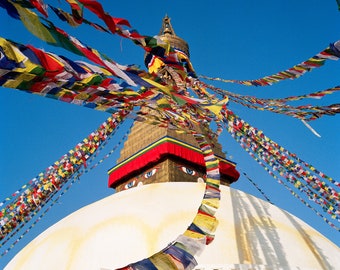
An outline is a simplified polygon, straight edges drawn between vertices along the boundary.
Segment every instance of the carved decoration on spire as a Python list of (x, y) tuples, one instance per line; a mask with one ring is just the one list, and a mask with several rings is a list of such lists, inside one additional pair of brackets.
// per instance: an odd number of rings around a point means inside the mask
[(164, 16), (162, 26), (159, 33), (160, 37), (162, 35), (170, 34), (168, 35), (176, 36), (175, 32), (171, 24), (171, 19), (167, 16), (169, 15), (165, 15), (165, 18)]
[(171, 20), (168, 16), (167, 14), (163, 19), (162, 26), (159, 33), (160, 38), (165, 41), (170, 43), (170, 45), (179, 50), (180, 50), (188, 56), (188, 59), (190, 56), (189, 51), (189, 47), (186, 41), (176, 35), (174, 30), (171, 24)]

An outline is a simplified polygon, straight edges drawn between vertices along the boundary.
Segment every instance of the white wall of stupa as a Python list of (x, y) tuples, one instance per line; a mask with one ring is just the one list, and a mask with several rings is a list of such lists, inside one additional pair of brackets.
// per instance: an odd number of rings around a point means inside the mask
[[(75, 270), (93, 269), (100, 270), (115, 269), (145, 258), (161, 250), (183, 233), (194, 217), (200, 204), (204, 190), (204, 183), (161, 183), (141, 186), (120, 192), (80, 209), (49, 228), (30, 243), (12, 259), (5, 269), (9, 270), (26, 269), (42, 270), (65, 269)], [(198, 265), (196, 269), (204, 270), (259, 269), (293, 269), (297, 270), (340, 269), (340, 248), (304, 222), (276, 206), (240, 191), (222, 185), (221, 190), (221, 204), (216, 214), (219, 224), (214, 241), (204, 249), (203, 253), (197, 259)]]

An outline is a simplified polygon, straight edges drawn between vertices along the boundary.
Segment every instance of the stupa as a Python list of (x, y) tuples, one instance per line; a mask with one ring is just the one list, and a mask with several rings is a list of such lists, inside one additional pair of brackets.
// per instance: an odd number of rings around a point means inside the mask
[[(109, 172), (109, 186), (117, 190), (115, 194), (83, 208), (66, 217), (46, 230), (19, 252), (7, 266), (6, 270), (13, 269), (116, 269), (151, 256), (173, 242), (186, 228), (191, 222), (197, 211), (205, 186), (205, 169), (203, 156), (194, 138), (190, 135), (178, 133), (174, 130), (136, 122), (122, 150), (118, 162)], [(221, 202), (216, 217), (219, 222), (213, 242), (209, 245), (195, 258), (198, 264), (195, 269), (205, 270), (266, 269), (337, 269), (340, 264), (340, 250), (336, 245), (298, 218), (271, 204), (255, 197), (228, 187), (240, 177), (235, 164), (225, 158), (221, 146), (215, 139), (208, 142), (213, 146), (213, 153), (218, 157), (221, 176)], [(189, 48), (186, 42), (176, 35), (167, 15), (163, 20), (160, 37), (189, 56)], [(174, 80), (166, 69), (159, 69), (160, 74)], [(152, 269), (168, 269), (160, 266)], [(175, 269), (184, 269), (182, 264)]]

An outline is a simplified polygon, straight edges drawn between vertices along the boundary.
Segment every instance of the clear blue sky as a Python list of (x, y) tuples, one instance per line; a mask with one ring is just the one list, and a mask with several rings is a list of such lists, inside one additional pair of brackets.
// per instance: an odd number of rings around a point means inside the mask
[[(177, 34), (189, 43), (192, 62), (197, 74), (233, 79), (256, 79), (291, 67), (306, 60), (327, 47), (330, 43), (340, 39), (340, 14), (335, 1), (314, 0), (244, 1), (229, 0), (223, 1), (136, 1), (101, 1), (112, 16), (126, 18), (141, 34), (150, 35), (158, 34), (164, 14), (168, 15)], [(99, 126), (109, 115), (105, 113), (10, 89), (0, 88), (0, 122), (1, 128), (0, 143), (0, 199), (7, 197), (46, 168)], [(229, 104), (232, 110), (255, 127), (264, 131), (267, 136), (339, 182), (340, 150), (340, 116), (324, 117), (310, 123), (322, 138), (315, 137), (300, 121), (288, 116), (253, 110), (234, 104)], [(250, 176), (276, 205), (292, 213), (340, 246), (340, 235), (312, 211), (303, 205), (263, 170), (231, 137), (227, 132), (223, 132), (220, 139), (229, 158), (238, 163), (238, 168)], [(119, 154), (118, 150), (112, 156), (95, 169), (85, 175), (61, 198), (59, 203), (31, 230), (9, 254), (0, 259), (0, 269), (26, 244), (50, 225), (83, 206), (113, 193), (107, 186), (107, 170), (113, 166)], [(232, 92), (270, 98), (305, 94), (333, 87), (339, 85), (340, 61), (327, 61), (325, 65), (296, 80), (288, 80), (270, 87), (249, 87), (233, 84), (217, 85)], [(121, 64), (138, 64), (143, 67), (144, 52), (128, 40), (96, 31), (85, 25), (72, 30), (60, 23), (58, 25), (89, 45), (108, 55)], [(9, 18), (4, 10), (0, 9), (0, 36), (70, 57), (75, 60), (80, 59), (62, 50), (47, 45), (30, 34), (19, 22)], [(260, 193), (242, 176), (233, 187), (262, 198)], [(127, 123), (110, 141), (103, 153), (109, 152), (118, 142), (131, 123)], [(333, 94), (317, 102), (321, 104), (340, 103), (340, 94)], [(60, 1), (46, 1), (56, 6)]]

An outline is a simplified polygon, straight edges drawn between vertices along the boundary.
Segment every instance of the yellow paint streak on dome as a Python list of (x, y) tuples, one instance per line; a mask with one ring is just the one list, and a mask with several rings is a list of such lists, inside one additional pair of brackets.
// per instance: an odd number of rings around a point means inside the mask
[[(36, 269), (36, 262), (42, 261), (46, 258), (53, 256), (55, 261), (59, 261), (58, 265), (59, 269), (70, 269), (70, 260), (65, 260), (65, 256), (73, 258), (80, 245), (82, 234), (78, 227), (66, 227), (59, 230), (53, 232), (48, 235), (48, 238), (42, 238), (42, 241), (34, 241), (30, 243), (30, 248), (24, 250), (20, 259), (16, 264), (16, 269)], [(44, 248), (47, 244), (48, 248)]]

